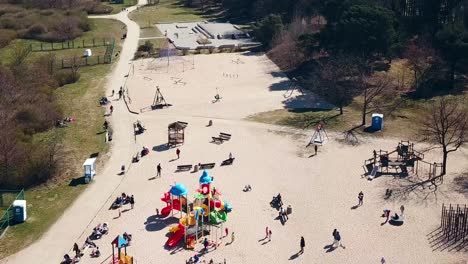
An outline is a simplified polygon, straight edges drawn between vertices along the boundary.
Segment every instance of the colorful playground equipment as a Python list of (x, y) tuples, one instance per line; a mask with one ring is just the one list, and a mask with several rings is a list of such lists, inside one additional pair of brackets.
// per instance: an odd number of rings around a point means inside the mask
[[(127, 255), (127, 251), (126, 249), (128, 245), (128, 241), (119, 235), (111, 242), (112, 248), (112, 258), (110, 263), (113, 264), (133, 264), (133, 260), (134, 260), (132, 256)], [(117, 255), (115, 255), (114, 249), (117, 248)], [(124, 248), (124, 252), (121, 251), (122, 248)]]
[(166, 242), (166, 247), (174, 247), (184, 238), (186, 248), (193, 249), (199, 238), (206, 235), (215, 236), (214, 243), (218, 244), (218, 230), (221, 235), (223, 223), (227, 221), (227, 213), (231, 212), (232, 208), (227, 201), (221, 199), (221, 193), (211, 186), (213, 179), (205, 169), (199, 179), (200, 187), (194, 197), (193, 202), (187, 203), (187, 189), (181, 184), (177, 184), (173, 186), (169, 192), (164, 194), (162, 201), (166, 202), (166, 206), (161, 210), (161, 214), (165, 216), (169, 215), (173, 210), (177, 210), (181, 212), (179, 223), (169, 228), (169, 232), (173, 233)]
[(414, 148), (414, 144), (409, 141), (401, 141), (396, 148), (396, 149), (390, 152), (383, 150), (375, 151), (374, 149), (373, 157), (365, 161), (364, 166), (365, 174), (368, 175), (368, 179), (371, 180), (378, 176), (378, 174), (390, 174), (388, 169), (393, 169), (395, 174), (399, 175), (401, 177), (405, 177), (409, 175), (409, 172), (419, 175), (422, 172), (430, 178), (428, 179), (441, 175), (441, 164), (435, 163), (431, 163), (424, 161), (424, 154), (415, 150)]

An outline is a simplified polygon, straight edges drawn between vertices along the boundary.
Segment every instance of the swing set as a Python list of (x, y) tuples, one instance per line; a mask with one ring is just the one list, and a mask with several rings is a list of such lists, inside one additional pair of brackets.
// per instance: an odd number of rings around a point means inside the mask
[(322, 121), (320, 121), (317, 125), (315, 131), (310, 140), (310, 141), (306, 147), (313, 145), (322, 146), (327, 143), (328, 139), (329, 139), (325, 129), (325, 123)]

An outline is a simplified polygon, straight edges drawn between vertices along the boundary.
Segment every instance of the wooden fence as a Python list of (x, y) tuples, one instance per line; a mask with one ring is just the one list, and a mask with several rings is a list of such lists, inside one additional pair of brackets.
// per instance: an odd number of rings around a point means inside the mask
[(97, 65), (102, 64), (108, 64), (112, 63), (112, 55), (101, 55), (99, 56), (83, 57), (65, 58), (61, 60), (61, 65), (62, 69), (64, 69), (76, 67), (80, 67)]

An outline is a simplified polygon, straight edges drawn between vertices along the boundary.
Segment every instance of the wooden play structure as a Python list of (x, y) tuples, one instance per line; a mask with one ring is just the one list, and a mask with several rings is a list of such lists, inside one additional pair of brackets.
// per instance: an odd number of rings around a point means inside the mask
[(169, 124), (168, 129), (168, 147), (172, 147), (183, 144), (185, 139), (184, 133), (188, 123), (179, 121)]
[(170, 106), (166, 101), (160, 90), (159, 86), (157, 86), (156, 89), (155, 95), (151, 107), (154, 111), (154, 109), (159, 109)]
[[(428, 180), (441, 176), (441, 172), (442, 164), (438, 163), (430, 163), (424, 160), (424, 154), (415, 150), (414, 148), (414, 144), (409, 141), (401, 141), (398, 145), (395, 150), (391, 151), (381, 150), (378, 151), (374, 150), (373, 157), (365, 161), (364, 165), (365, 175), (368, 175), (368, 179), (372, 180), (379, 174), (396, 174), (401, 177), (405, 177), (412, 173), (416, 175), (426, 175)], [(439, 177), (441, 182), (443, 177)], [(390, 173), (389, 169), (394, 171)]]
[(439, 227), (431, 233), (429, 238), (431, 245), (432, 249), (442, 249), (450, 247), (459, 251), (466, 247), (468, 240), (468, 209), (467, 205), (455, 205), (449, 204), (449, 207), (444, 204), (442, 206), (441, 218), (441, 222)]

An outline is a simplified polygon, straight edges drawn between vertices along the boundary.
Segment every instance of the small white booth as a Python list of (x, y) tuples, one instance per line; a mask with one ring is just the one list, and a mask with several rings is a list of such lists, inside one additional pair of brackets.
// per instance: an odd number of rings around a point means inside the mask
[(89, 183), (93, 178), (96, 173), (96, 168), (95, 166), (96, 158), (87, 158), (83, 165), (84, 167), (84, 175), (85, 183)]
[(91, 49), (85, 49), (84, 54), (83, 56), (86, 57), (91, 57), (92, 56), (92, 52)]

